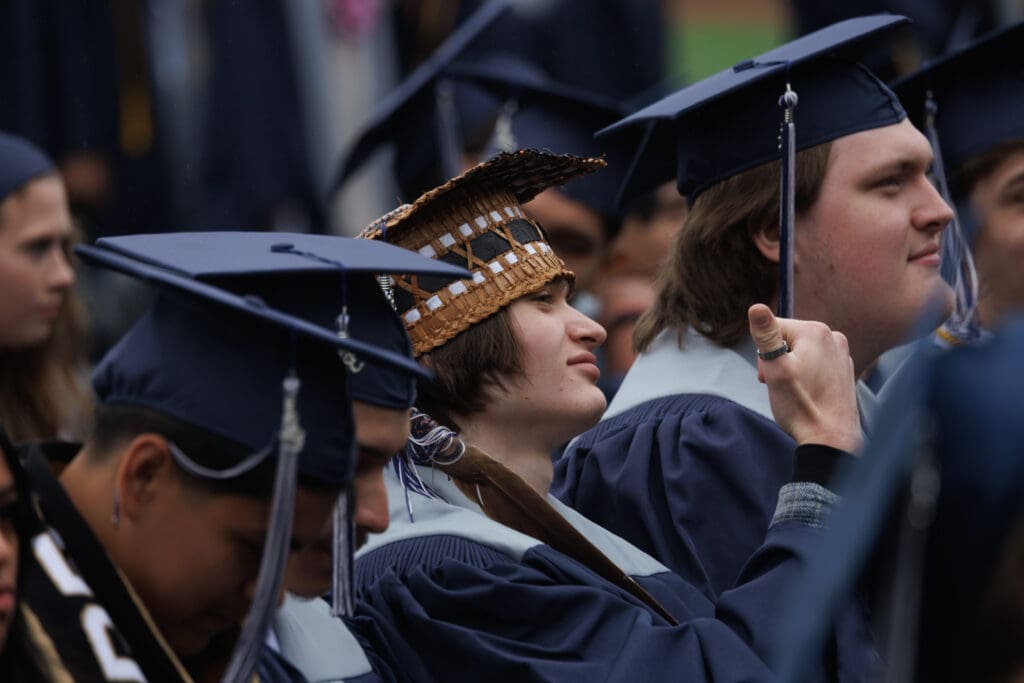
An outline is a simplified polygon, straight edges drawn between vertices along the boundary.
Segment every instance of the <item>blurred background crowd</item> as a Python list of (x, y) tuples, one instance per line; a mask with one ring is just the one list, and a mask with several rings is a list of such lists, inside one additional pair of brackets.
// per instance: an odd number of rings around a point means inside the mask
[[(397, 204), (416, 199), (391, 176), (393, 150), (377, 153), (340, 188), (336, 182), (340, 163), (382, 100), (480, 6), (484, 0), (106, 0), (7, 0), (0, 5), (0, 66), (8, 95), (0, 100), (0, 128), (35, 141), (58, 162), (82, 242), (123, 233), (199, 229), (254, 229), (323, 232), (352, 235)], [(606, 97), (628, 111), (773, 45), (847, 17), (883, 11), (908, 15), (916, 21), (912, 36), (870, 64), (884, 78), (911, 71), (929, 57), (1024, 16), (1021, 0), (569, 0), (516, 0), (511, 13), (487, 29), (468, 53), (511, 52), (536, 66), (554, 81)], [(609, 330), (603, 365), (612, 382), (629, 367), (631, 322), (653, 300), (652, 279), (685, 212), (685, 202), (670, 186), (629, 208), (621, 222), (603, 235), (582, 231), (553, 244), (578, 274), (588, 310)], [(137, 290), (110, 274), (81, 273), (78, 280), (92, 323), (91, 357), (97, 358), (147, 303)]]

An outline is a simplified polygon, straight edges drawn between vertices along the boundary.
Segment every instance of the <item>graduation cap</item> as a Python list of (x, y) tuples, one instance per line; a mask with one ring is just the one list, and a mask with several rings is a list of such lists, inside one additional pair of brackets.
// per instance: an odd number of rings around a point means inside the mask
[[(149, 281), (160, 291), (156, 304), (99, 363), (94, 376), (95, 391), (103, 404), (143, 406), (236, 443), (251, 455), (226, 462), (200, 462), (174, 446), (170, 449), (178, 465), (194, 476), (214, 481), (236, 479), (276, 455), (277, 461), (270, 526), (254, 599), (229, 668), (229, 680), (248, 680), (274, 608), (289, 545), (291, 519), (298, 472), (332, 486), (345, 487), (351, 480), (354, 464), (354, 439), (346, 371), (357, 375), (362, 363), (376, 363), (409, 378), (428, 375), (412, 358), (393, 313), (370, 274), (395, 268), (463, 274), (464, 270), (409, 257), (407, 253), (343, 238), (273, 233), (175, 233), (107, 238), (94, 247), (80, 246), (76, 250), (84, 260)], [(371, 282), (378, 295), (376, 311), (370, 300), (360, 300), (360, 321), (373, 320), (373, 332), (386, 331), (389, 317), (395, 334), (378, 346), (372, 333), (362, 340), (352, 335), (345, 290), (348, 267)], [(264, 293), (287, 309), (291, 302), (302, 302), (289, 310), (277, 309), (254, 292)], [(334, 287), (314, 278), (335, 277)]]
[(929, 62), (920, 70), (894, 83), (892, 88), (900, 97), (911, 119), (930, 138), (935, 158), (933, 169), (940, 191), (947, 203), (957, 208), (953, 223), (942, 235), (942, 274), (955, 290), (954, 312), (943, 328), (942, 338), (952, 343), (969, 343), (981, 337), (981, 329), (976, 310), (978, 282), (970, 246), (977, 237), (978, 225), (962, 192), (949, 186), (949, 176), (971, 159), (1007, 142), (1024, 140), (1024, 66), (1019, 57), (1019, 42), (1024, 36), (1024, 22), (992, 33), (950, 54)]
[[(784, 614), (773, 668), (786, 683), (803, 682), (840, 607), (855, 595), (867, 576), (881, 577), (888, 583), (879, 587), (879, 631), (889, 680), (999, 680), (1001, 676), (987, 674), (979, 667), (992, 663), (985, 655), (955, 663), (956, 654), (970, 658), (971, 648), (985, 648), (986, 632), (971, 632), (977, 624), (978, 611), (1009, 536), (1024, 520), (1024, 458), (1024, 424), (1019, 418), (1019, 407), (1024, 399), (1024, 321), (1019, 319), (1000, 330), (989, 344), (939, 353), (924, 339), (889, 397), (893, 410), (880, 411), (881, 418), (867, 452), (841, 488), (844, 501), (831, 517), (829, 533), (808, 559), (806, 572), (788, 614)], [(967, 671), (952, 668), (967, 663)]]
[(842, 21), (797, 39), (699, 81), (648, 106), (599, 132), (599, 136), (623, 133), (642, 136), (617, 201), (625, 204), (675, 176), (679, 192), (692, 203), (705, 189), (735, 175), (774, 160), (781, 160), (779, 315), (792, 317), (792, 225), (794, 217), (795, 153), (858, 132), (899, 123), (906, 115), (894, 93), (865, 67), (852, 60), (874, 40), (909, 21), (905, 16), (875, 15)]
[(459, 83), (472, 83), (488, 91), (502, 102), (501, 108), (488, 154), (528, 148), (587, 157), (604, 157), (607, 167), (562, 186), (559, 191), (599, 213), (613, 233), (619, 226), (622, 216), (614, 199), (629, 162), (632, 150), (609, 139), (595, 140), (594, 133), (625, 116), (629, 112), (623, 105), (602, 95), (554, 81), (538, 67), (513, 54), (490, 53), (473, 60), (454, 63), (444, 73)]
[(0, 131), (0, 202), (33, 179), (57, 171), (53, 161), (40, 149), (25, 139), (11, 134)]
[[(411, 355), (408, 337), (380, 287), (380, 278), (392, 273), (454, 277), (467, 276), (467, 270), (383, 243), (335, 236), (273, 232), (197, 232), (135, 235), (99, 239), (97, 247), (218, 286), (237, 294), (255, 296), (272, 308), (337, 331), (342, 322), (353, 342), (389, 352), (402, 361), (396, 365), (356, 352), (346, 352), (345, 361), (349, 371), (348, 384), (353, 399), (389, 408), (408, 408), (415, 402), (415, 378), (428, 376), (420, 364), (407, 362)], [(325, 288), (338, 294), (335, 308), (325, 307), (315, 298), (301, 293)]]
[(524, 149), (513, 153), (502, 153), (421, 196), (413, 204), (401, 207), (363, 231), (361, 237), (395, 244), (443, 262), (467, 266), (472, 276), (467, 278), (407, 276), (395, 280), (395, 304), (411, 337), (415, 354), (419, 355), (440, 347), (476, 323), (492, 315), (520, 297), (534, 291), (557, 277), (574, 278), (546, 241), (543, 229), (523, 212), (521, 205), (545, 190), (601, 168), (603, 160)]
[(381, 102), (344, 158), (333, 188), (337, 192), (377, 149), (389, 143), (395, 144), (395, 174), (405, 198), (410, 200), (446, 178), (454, 177), (461, 171), (462, 137), (480, 121), (457, 121), (457, 108), (466, 111), (481, 111), (481, 107), (457, 107), (455, 103), (456, 93), (452, 84), (442, 74), (445, 67), (468, 51), (488, 27), (498, 20), (508, 8), (508, 0), (488, 0), (459, 26), (431, 56), (421, 64)]
[(942, 159), (947, 170), (954, 171), (971, 159), (1007, 141), (1024, 139), (1024, 63), (1020, 58), (1020, 43), (1024, 36), (1024, 22), (988, 34), (951, 53), (927, 62), (920, 70), (894, 82), (892, 86), (915, 125), (924, 130), (931, 114), (941, 143)]

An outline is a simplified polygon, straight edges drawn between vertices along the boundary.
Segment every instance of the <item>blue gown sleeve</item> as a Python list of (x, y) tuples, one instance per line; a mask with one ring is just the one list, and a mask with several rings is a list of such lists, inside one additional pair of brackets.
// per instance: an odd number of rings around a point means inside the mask
[(692, 393), (656, 399), (598, 424), (579, 438), (556, 464), (552, 493), (574, 509), (658, 559), (713, 600), (724, 591), (736, 585), (744, 565), (764, 541), (776, 505), (779, 489), (791, 479), (794, 443), (774, 422), (727, 399)]
[[(370, 648), (391, 661), (397, 680), (445, 682), (491, 680), (582, 682), (607, 681), (771, 681), (771, 673), (757, 654), (702, 597), (688, 605), (668, 607), (674, 614), (687, 613), (680, 625), (670, 625), (646, 606), (581, 565), (546, 546), (537, 546), (517, 562), (495, 552), (487, 561), (435, 556), (431, 561), (423, 561), (433, 537), (397, 541), (374, 552), (390, 554), (390, 568), (374, 576), (360, 571), (361, 595), (353, 625)], [(376, 562), (377, 569), (388, 563)]]

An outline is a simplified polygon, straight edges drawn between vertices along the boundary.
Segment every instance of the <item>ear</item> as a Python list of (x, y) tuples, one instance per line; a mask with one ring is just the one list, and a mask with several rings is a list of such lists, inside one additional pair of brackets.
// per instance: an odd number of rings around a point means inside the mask
[(137, 520), (160, 494), (161, 490), (165, 491), (176, 475), (174, 463), (165, 438), (155, 433), (144, 433), (133, 438), (126, 448), (115, 476), (115, 495), (120, 502), (122, 518), (131, 521)]
[(780, 245), (780, 231), (777, 221), (770, 221), (751, 231), (751, 238), (759, 252), (767, 259), (773, 263), (779, 263)]

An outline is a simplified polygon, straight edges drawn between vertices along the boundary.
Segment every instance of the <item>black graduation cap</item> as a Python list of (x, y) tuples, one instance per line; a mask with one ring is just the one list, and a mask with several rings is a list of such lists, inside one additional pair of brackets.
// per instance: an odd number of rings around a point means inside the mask
[(56, 167), (50, 158), (40, 149), (33, 144), (21, 137), (0, 131), (0, 202), (30, 181), (40, 176), (56, 171)]
[(898, 379), (880, 419), (867, 452), (840, 488), (844, 501), (831, 517), (829, 533), (810, 556), (790, 612), (783, 615), (775, 660), (781, 682), (803, 681), (837, 612), (864, 585), (864, 576), (888, 577), (889, 587), (880, 587), (882, 646), (891, 680), (980, 680), (998, 680), (981, 674), (981, 659), (967, 663), (971, 670), (954, 672), (952, 655), (978, 645), (974, 618), (1007, 537), (1024, 519), (1024, 424), (1018, 412), (1024, 398), (1024, 320), (1018, 318), (1001, 329), (989, 343), (939, 354), (925, 338)]
[(924, 131), (928, 110), (927, 99), (930, 91), (935, 107), (934, 117), (946, 169), (951, 172), (973, 157), (983, 153), (1003, 142), (1024, 139), (1024, 61), (1020, 56), (1021, 42), (1024, 38), (1024, 21), (987, 35), (952, 53), (930, 61), (920, 70), (893, 83), (893, 89), (901, 99), (912, 121)]
[(795, 109), (797, 151), (857, 132), (897, 123), (906, 116), (896, 96), (866, 68), (852, 61), (873, 41), (910, 21), (899, 15), (874, 15), (843, 21), (797, 39), (684, 88), (600, 131), (598, 136), (630, 134), (638, 147), (618, 199), (625, 204), (675, 177), (679, 191), (691, 201), (706, 188), (736, 174), (782, 156), (779, 138), (783, 112), (779, 102), (789, 83), (800, 99)]
[(395, 174), (405, 200), (410, 201), (432, 187), (462, 172), (456, 157), (462, 152), (460, 138), (481, 122), (469, 120), (457, 121), (453, 85), (441, 76), (444, 68), (469, 50), (485, 30), (508, 9), (508, 0), (488, 0), (459, 26), (429, 58), (421, 64), (380, 103), (342, 161), (333, 191), (339, 190), (376, 150), (389, 143), (395, 144)]
[(622, 214), (615, 202), (616, 191), (621, 184), (632, 150), (609, 139), (595, 140), (594, 133), (618, 120), (629, 112), (625, 106), (602, 95), (554, 81), (535, 65), (511, 54), (490, 53), (474, 59), (455, 63), (446, 69), (445, 74), (461, 83), (473, 83), (500, 99), (502, 109), (488, 153), (507, 152), (528, 148), (587, 157), (604, 157), (607, 163), (605, 168), (559, 188), (560, 192), (598, 212), (611, 228), (617, 228)]

